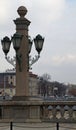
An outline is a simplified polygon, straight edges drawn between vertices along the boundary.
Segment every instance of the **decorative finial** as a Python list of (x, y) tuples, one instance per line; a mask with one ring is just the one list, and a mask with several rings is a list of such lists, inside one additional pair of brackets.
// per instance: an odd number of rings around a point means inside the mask
[(20, 6), (17, 11), (21, 18), (22, 16), (22, 18), (27, 14), (27, 10), (26, 7), (22, 6)]

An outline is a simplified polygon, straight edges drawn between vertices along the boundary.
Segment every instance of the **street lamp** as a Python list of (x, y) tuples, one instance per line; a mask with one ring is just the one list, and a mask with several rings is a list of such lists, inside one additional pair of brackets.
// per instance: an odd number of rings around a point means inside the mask
[(3, 39), (2, 41), (1, 39), (2, 44), (2, 48), (4, 53), (5, 53), (5, 57), (7, 57), (7, 53), (9, 52), (11, 41), (6, 35)]
[[(11, 42), (12, 40), (13, 44), (13, 48), (15, 49), (16, 53), (16, 58), (18, 62), (19, 66), (19, 70), (21, 71), (21, 53), (20, 55), (18, 51), (20, 48), (21, 41), (22, 39), (22, 35), (17, 33), (15, 33), (11, 39), (11, 40), (6, 36), (2, 39), (4, 40), (1, 40), (2, 44), (2, 48), (4, 53), (5, 53), (5, 58), (8, 59), (7, 55), (10, 49)], [(11, 61), (10, 60), (10, 62), (11, 62)]]
[[(16, 33), (10, 38), (7, 37), (9, 36), (6, 36), (1, 40), (3, 52), (5, 53), (5, 57), (8, 62), (14, 66), (15, 69), (16, 67), (16, 95), (14, 95), (18, 98), (18, 97), (22, 97), (20, 98), (19, 98), (20, 100), (23, 97), (25, 97), (29, 95), (28, 86), (29, 86), (28, 83), (28, 79), (29, 75), (28, 71), (31, 67), (40, 57), (40, 53), (43, 47), (44, 39), (39, 33), (32, 41), (31, 38), (28, 34), (28, 26), (30, 25), (30, 21), (24, 16), (27, 14), (27, 10), (26, 7), (22, 6), (20, 6), (17, 11), (19, 15), (19, 17), (14, 20), (14, 22), (16, 26)], [(7, 56), (8, 52), (9, 52), (11, 43), (13, 44), (13, 48), (15, 49), (16, 55), (15, 57), (11, 58)], [(38, 56), (37, 54), (36, 56), (32, 58), (30, 54), (33, 42), (34, 42), (36, 51), (38, 52)]]
[[(37, 62), (40, 57), (40, 53), (43, 47), (44, 39), (39, 33), (31, 42), (31, 39), (29, 39), (29, 69), (31, 69), (31, 66), (36, 62)], [(34, 41), (36, 51), (38, 52), (38, 55), (35, 55), (35, 57), (31, 58), (30, 54), (33, 42)]]
[[(8, 56), (7, 58), (7, 55), (10, 49), (11, 42), (13, 42), (13, 47), (15, 50), (16, 54), (16, 58), (18, 62), (19, 66), (19, 70), (22, 71), (21, 62), (22, 53), (21, 55), (19, 52), (19, 51), (21, 44), (22, 38), (23, 36), (21, 34), (17, 33), (15, 33), (11, 39), (10, 41), (9, 37), (5, 36), (3, 39), (2, 41), (1, 39), (2, 44), (2, 48), (4, 53), (5, 53), (5, 59), (11, 64), (15, 67), (16, 62), (14, 65), (14, 58), (12, 59), (11, 57), (11, 61)], [(38, 55), (34, 55), (36, 56), (32, 58), (31, 57), (29, 54), (29, 69), (31, 69), (31, 67), (40, 57), (40, 53), (42, 49), (44, 40), (44, 38), (42, 38), (42, 37), (39, 33), (32, 41), (29, 36), (28, 41), (29, 47), (28, 52), (30, 55), (31, 50), (33, 42), (34, 40), (35, 47), (36, 51), (37, 49)]]

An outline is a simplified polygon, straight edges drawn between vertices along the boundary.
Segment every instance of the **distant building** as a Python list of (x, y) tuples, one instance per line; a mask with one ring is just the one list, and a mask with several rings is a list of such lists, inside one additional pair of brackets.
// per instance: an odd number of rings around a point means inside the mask
[[(9, 71), (7, 72), (0, 73), (0, 96), (2, 96), (6, 94), (7, 95), (14, 96), (15, 95), (16, 81), (16, 73), (14, 72)], [(37, 75), (32, 73), (33, 72), (29, 72), (29, 96), (37, 96), (38, 94), (38, 76)]]
[(0, 73), (0, 95), (2, 96), (6, 94), (6, 95), (10, 95), (11, 96), (15, 95), (15, 92), (16, 80), (15, 72), (2, 72), (4, 73)]
[(29, 96), (38, 96), (38, 75), (34, 74), (31, 72), (29, 72)]

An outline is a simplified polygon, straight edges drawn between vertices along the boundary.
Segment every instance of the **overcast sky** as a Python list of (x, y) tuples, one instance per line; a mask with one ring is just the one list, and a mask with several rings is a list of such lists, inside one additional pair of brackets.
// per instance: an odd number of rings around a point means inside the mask
[[(13, 20), (17, 18), (18, 16), (17, 11), (16, 11), (18, 7), (22, 5), (26, 7), (28, 11), (27, 17), (31, 22), (29, 29), (29, 34), (33, 39), (37, 34), (41, 34), (44, 38), (45, 36), (45, 40), (43, 49), (41, 53), (41, 57), (37, 63), (32, 66), (32, 69), (33, 73), (40, 75), (47, 73), (51, 75), (51, 80), (66, 83), (76, 83), (76, 0), (0, 0), (0, 41), (5, 35), (9, 35), (7, 36), (11, 37), (15, 31), (15, 26), (13, 22)], [(4, 55), (2, 51), (1, 44), (0, 46), (0, 72), (1, 72), (9, 68), (12, 68), (12, 66), (5, 60)], [(33, 47), (32, 57), (35, 54), (37, 54)], [(8, 55), (13, 55), (10, 53), (14, 53), (14, 52), (12, 48), (11, 51)]]

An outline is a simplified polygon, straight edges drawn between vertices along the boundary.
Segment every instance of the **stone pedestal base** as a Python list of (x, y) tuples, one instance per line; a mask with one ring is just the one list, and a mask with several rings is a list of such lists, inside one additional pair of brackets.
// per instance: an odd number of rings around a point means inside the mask
[(11, 99), (14, 101), (25, 101), (29, 100), (29, 96), (15, 96)]
[(15, 96), (11, 99), (14, 101), (29, 101), (27, 100), (32, 101), (43, 101), (43, 99), (39, 97), (35, 96), (36, 97), (32, 96)]
[[(0, 108), (1, 112), (0, 113), (2, 113), (1, 116), (1, 120), (7, 120), (11, 121), (12, 120), (14, 122), (41, 122), (41, 114), (40, 116), (41, 112), (41, 109), (42, 101), (38, 100), (39, 99), (33, 100), (32, 99), (32, 98), (27, 97), (27, 101), (25, 96), (25, 101), (20, 101), (22, 100), (18, 101), (20, 98), (21, 97), (17, 97), (15, 98), (13, 99), (15, 100), (7, 101), (6, 101), (1, 104), (0, 103), (1, 109)], [(24, 98), (23, 96), (22, 98)]]

